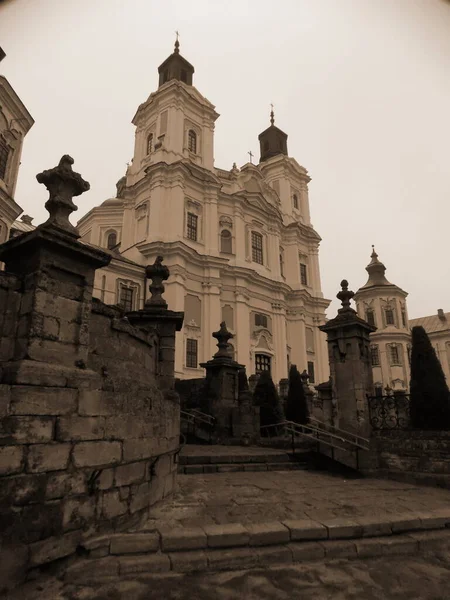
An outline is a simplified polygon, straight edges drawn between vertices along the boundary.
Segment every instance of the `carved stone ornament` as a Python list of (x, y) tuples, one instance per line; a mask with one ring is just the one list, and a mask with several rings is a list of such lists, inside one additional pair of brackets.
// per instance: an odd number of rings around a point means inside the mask
[(49, 198), (45, 204), (45, 207), (48, 211), (50, 215), (49, 219), (44, 223), (42, 227), (54, 227), (78, 238), (80, 237), (78, 230), (69, 221), (70, 214), (79, 208), (73, 203), (72, 198), (81, 194), (90, 189), (90, 184), (82, 178), (80, 174), (73, 171), (72, 168), (74, 161), (69, 155), (64, 155), (61, 159), (57, 167), (44, 171), (36, 176), (38, 182), (44, 184), (49, 192)]
[(145, 270), (145, 274), (147, 278), (153, 280), (149, 287), (152, 296), (145, 302), (145, 306), (157, 306), (167, 308), (167, 303), (164, 298), (162, 298), (165, 288), (162, 282), (169, 278), (170, 272), (167, 266), (162, 264), (163, 258), (162, 256), (158, 256), (153, 265), (148, 265)]
[(347, 312), (356, 312), (350, 307), (350, 302), (354, 295), (355, 295), (353, 291), (348, 290), (348, 280), (341, 280), (341, 286), (342, 290), (335, 296), (342, 302), (342, 308), (338, 310), (338, 313)]
[(219, 349), (214, 356), (214, 358), (226, 358), (232, 360), (232, 354), (229, 345), (229, 340), (234, 337), (232, 333), (228, 331), (225, 320), (220, 325), (220, 329), (211, 335), (218, 341), (217, 345)]

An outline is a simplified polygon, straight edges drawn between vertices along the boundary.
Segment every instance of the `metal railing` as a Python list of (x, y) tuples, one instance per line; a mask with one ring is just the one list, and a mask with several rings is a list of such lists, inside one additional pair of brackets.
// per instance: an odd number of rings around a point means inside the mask
[(410, 399), (409, 395), (403, 394), (392, 394), (394, 395), (374, 396), (368, 396), (369, 416), (370, 423), (373, 430), (405, 430), (411, 428), (410, 409)]
[[(215, 426), (216, 420), (213, 416), (207, 414), (195, 409), (188, 410), (180, 410), (180, 418), (188, 424), (188, 432), (195, 436), (197, 433), (198, 429), (205, 431), (205, 429), (209, 437), (209, 443), (212, 443), (212, 437)], [(189, 426), (191, 426), (191, 431), (189, 431)]]
[(290, 436), (292, 445), (292, 449), (294, 456), (296, 451), (296, 437), (301, 437), (316, 442), (316, 449), (320, 454), (320, 445), (322, 444), (331, 448), (331, 458), (335, 461), (335, 450), (354, 453), (356, 460), (356, 469), (359, 469), (359, 450), (368, 450), (370, 443), (368, 439), (326, 424), (317, 420), (310, 420), (308, 424), (300, 424), (290, 421), (285, 421), (281, 423), (263, 426), (260, 431), (271, 430), (275, 431), (276, 435), (280, 435), (280, 431), (285, 436)]

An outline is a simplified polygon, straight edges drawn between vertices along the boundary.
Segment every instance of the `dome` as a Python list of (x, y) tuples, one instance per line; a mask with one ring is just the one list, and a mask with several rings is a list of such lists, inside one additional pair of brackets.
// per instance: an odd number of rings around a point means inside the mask
[(123, 205), (123, 200), (122, 200), (118, 198), (111, 198), (106, 200), (99, 206), (111, 206), (122, 207)]

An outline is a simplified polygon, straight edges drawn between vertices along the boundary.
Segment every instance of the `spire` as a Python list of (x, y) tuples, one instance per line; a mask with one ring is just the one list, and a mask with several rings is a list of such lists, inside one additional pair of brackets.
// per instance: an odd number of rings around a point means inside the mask
[(273, 104), (271, 104), (271, 108), (270, 119), (271, 126), (275, 125), (274, 124), (274, 117)]
[(187, 85), (192, 86), (193, 82), (194, 67), (180, 54), (179, 49), (180, 45), (179, 40), (179, 32), (176, 30), (176, 38), (174, 46), (174, 52), (158, 67), (159, 79), (159, 87), (171, 80), (175, 79), (182, 82)]
[(378, 255), (375, 250), (374, 245), (372, 245), (371, 261), (366, 268), (367, 273), (368, 271), (369, 277), (367, 283), (363, 286), (364, 288), (373, 286), (388, 285), (393, 285), (386, 279), (385, 274), (386, 268), (384, 264), (378, 260)]
[(274, 125), (274, 115), (273, 104), (271, 104), (270, 121), (270, 126), (258, 136), (260, 143), (260, 163), (270, 158), (281, 154), (288, 155), (287, 146), (287, 134)]

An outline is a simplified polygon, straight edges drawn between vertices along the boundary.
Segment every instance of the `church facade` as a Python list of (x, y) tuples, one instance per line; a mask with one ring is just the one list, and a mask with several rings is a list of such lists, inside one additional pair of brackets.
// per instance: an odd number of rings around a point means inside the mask
[(171, 309), (185, 312), (184, 326), (176, 342), (176, 377), (194, 378), (203, 376), (202, 362), (209, 360), (217, 349), (212, 334), (223, 320), (234, 335), (232, 349), (236, 360), (246, 366), (248, 375), (269, 369), (275, 382), (286, 377), (291, 363), (310, 373), (310, 384), (328, 380), (329, 370), (325, 337), (317, 327), (325, 323), (325, 311), (330, 303), (322, 295), (318, 254), (320, 238), (310, 223), (307, 170), (288, 154), (287, 135), (275, 125), (272, 111), (269, 127), (259, 135), (261, 155), (258, 165), (250, 163), (227, 170), (214, 167), (214, 126), (219, 116), (214, 107), (193, 85), (194, 67), (180, 55), (178, 40), (174, 52), (159, 67), (159, 87), (138, 109), (132, 121), (136, 128), (134, 155), (125, 175), (117, 184), (117, 195), (88, 212), (77, 224), (84, 243), (108, 248), (113, 258), (109, 266), (96, 272), (94, 295), (109, 304), (120, 304), (127, 310), (141, 309), (149, 293), (143, 268), (161, 254), (171, 274), (166, 286), (165, 296)]

